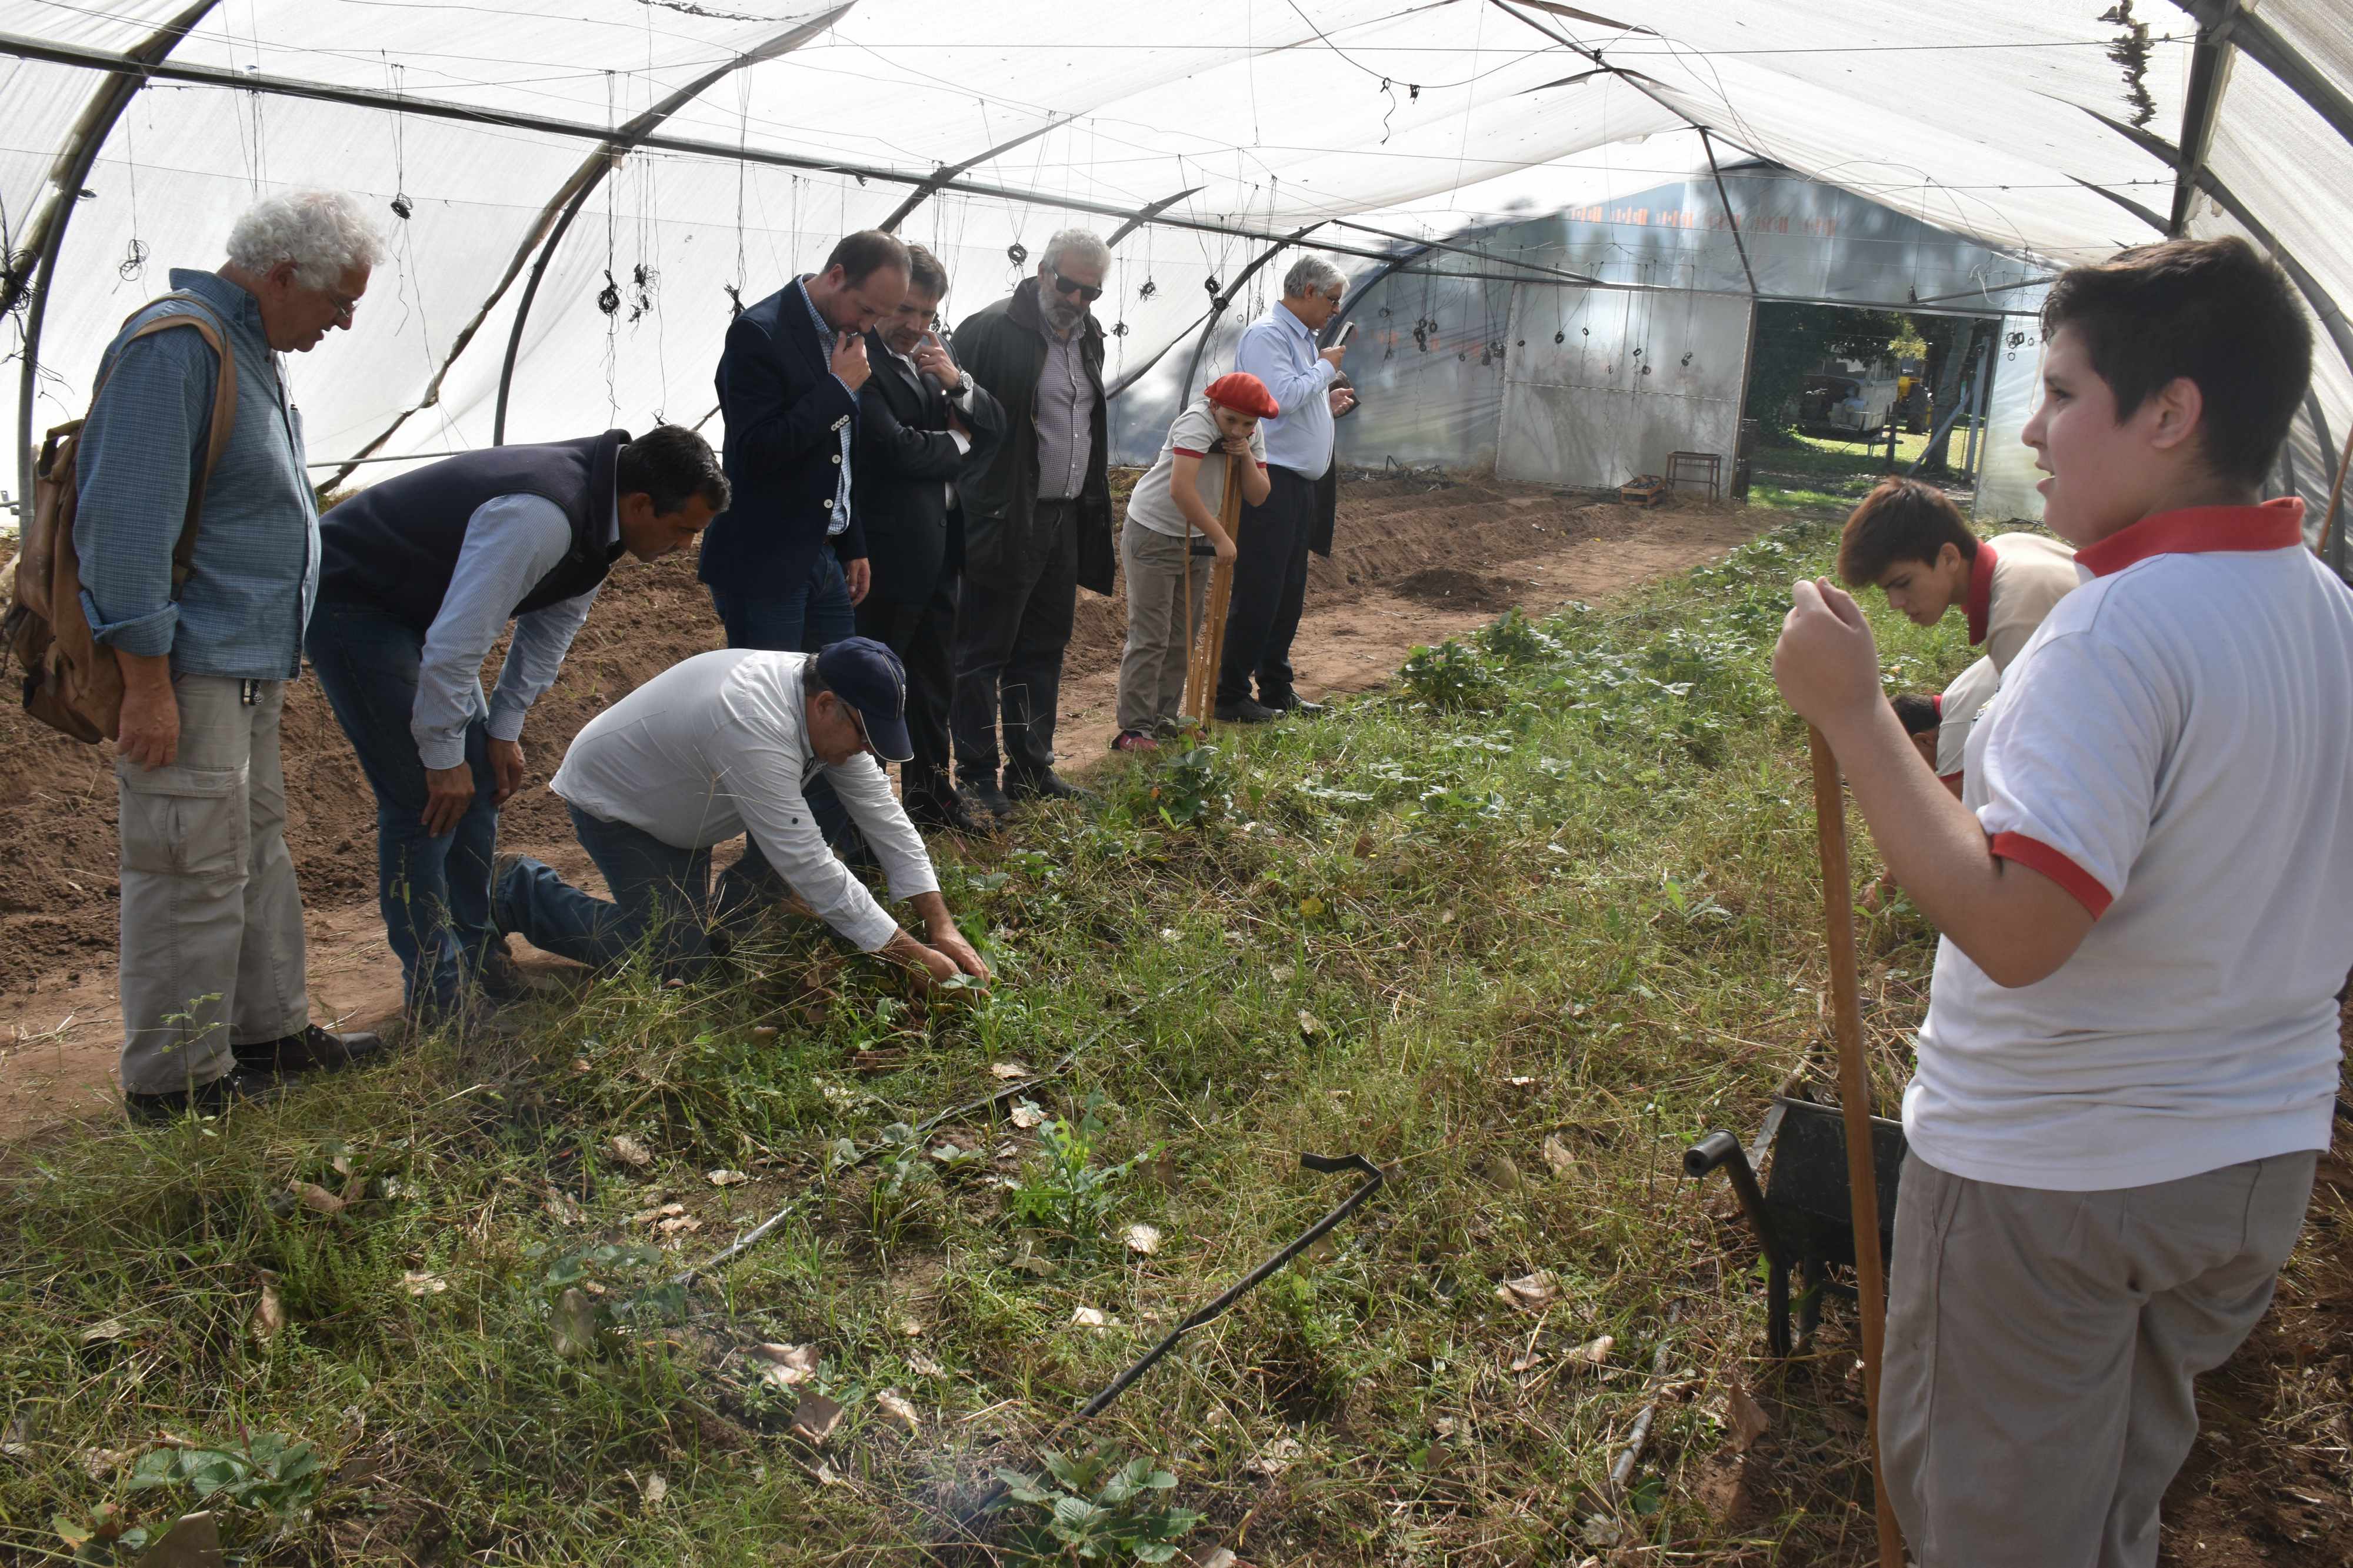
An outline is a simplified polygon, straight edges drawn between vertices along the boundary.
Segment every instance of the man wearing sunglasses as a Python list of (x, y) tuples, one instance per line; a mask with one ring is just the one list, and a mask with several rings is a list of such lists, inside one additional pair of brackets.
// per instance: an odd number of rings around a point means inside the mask
[(1103, 331), (1088, 309), (1103, 293), (1111, 257), (1102, 239), (1088, 231), (1071, 228), (1050, 239), (1034, 278), (962, 323), (955, 339), (964, 369), (994, 394), (1005, 411), (1008, 431), (990, 461), (961, 481), (965, 514), (965, 570), (958, 611), (951, 722), (958, 786), (965, 798), (1002, 817), (1018, 799), (1083, 798), (1083, 794), (1053, 772), (1053, 737), (1060, 676), (1080, 585), (1107, 595), (1113, 586), (1114, 550), (1107, 467)]

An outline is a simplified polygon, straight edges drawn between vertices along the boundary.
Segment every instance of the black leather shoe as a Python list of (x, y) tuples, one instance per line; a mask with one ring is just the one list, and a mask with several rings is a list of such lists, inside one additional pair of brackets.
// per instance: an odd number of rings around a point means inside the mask
[(1011, 800), (994, 778), (960, 780), (959, 787), (962, 797), (970, 804), (1001, 819), (1012, 816), (1014, 807)]
[(124, 1092), (125, 1112), (134, 1124), (165, 1126), (186, 1116), (206, 1117), (219, 1115), (235, 1103), (263, 1099), (276, 1087), (273, 1076), (237, 1067), (217, 1079), (187, 1089), (152, 1093)]
[(1234, 702), (1218, 704), (1215, 712), (1216, 719), (1222, 722), (1254, 724), (1272, 721), (1281, 716), (1278, 711), (1248, 698)]
[(1294, 691), (1289, 691), (1278, 697), (1263, 699), (1262, 705), (1278, 712), (1287, 713), (1304, 718), (1314, 718), (1324, 714), (1328, 710), (1324, 705), (1306, 700)]
[(944, 798), (924, 796), (907, 803), (906, 809), (911, 821), (922, 828), (955, 832), (976, 837), (994, 837), (1000, 826), (995, 815), (955, 794)]
[(311, 1024), (300, 1033), (272, 1041), (231, 1046), (238, 1070), (263, 1075), (338, 1069), (379, 1054), (383, 1048), (382, 1037), (373, 1033), (333, 1034)]
[(1096, 798), (1091, 793), (1072, 784), (1050, 770), (1036, 775), (1008, 775), (1008, 795), (1014, 800), (1063, 800), (1092, 802)]

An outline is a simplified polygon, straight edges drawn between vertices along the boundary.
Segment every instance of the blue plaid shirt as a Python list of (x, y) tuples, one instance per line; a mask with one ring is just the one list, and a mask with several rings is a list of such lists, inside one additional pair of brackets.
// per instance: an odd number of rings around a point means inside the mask
[[(828, 527), (828, 537), (839, 536), (848, 529), (850, 513), (852, 438), (855, 416), (839, 425), (840, 474)], [(797, 279), (795, 285), (810, 314), (823, 352), (834, 343), (838, 335), (815, 307), (804, 279)], [(836, 379), (851, 396), (854, 404), (859, 395), (837, 375)]]
[(195, 330), (174, 328), (124, 345), (123, 339), (146, 319), (191, 310), (178, 303), (141, 310), (104, 354), (100, 368), (114, 367), (84, 429), (77, 464), (79, 493), (74, 536), (82, 568), (84, 612), (98, 640), (136, 656), (170, 655), (176, 672), (275, 680), (299, 676), (301, 637), (315, 596), (320, 554), (317, 510), (307, 474), (300, 414), (288, 400), (277, 357), (268, 345), (258, 304), (247, 290), (211, 272), (174, 268), (172, 289), (199, 297), (225, 326), (239, 379), (234, 433), (205, 490), (190, 575), (176, 598), (171, 589), (171, 557), (185, 517), (188, 491), (206, 448), (218, 361)]

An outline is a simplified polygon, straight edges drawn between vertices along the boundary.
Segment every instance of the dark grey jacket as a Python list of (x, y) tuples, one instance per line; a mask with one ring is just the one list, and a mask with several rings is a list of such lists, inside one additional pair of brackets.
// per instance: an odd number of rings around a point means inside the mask
[[(1047, 353), (1047, 330), (1038, 300), (1039, 281), (1026, 279), (1009, 298), (982, 309), (958, 327), (952, 344), (960, 366), (993, 393), (1008, 415), (1009, 436), (986, 468), (968, 468), (960, 486), (965, 520), (967, 575), (985, 580), (1032, 558), (1045, 544), (1033, 529), (1039, 486), (1039, 455), (1035, 416), (1037, 387)], [(1092, 451), (1079, 501), (1078, 583), (1107, 595), (1113, 588), (1115, 555), (1107, 468), (1108, 439), (1103, 374), (1104, 344), (1102, 326), (1089, 315), (1082, 326), (1082, 358), (1096, 395), (1092, 415)]]

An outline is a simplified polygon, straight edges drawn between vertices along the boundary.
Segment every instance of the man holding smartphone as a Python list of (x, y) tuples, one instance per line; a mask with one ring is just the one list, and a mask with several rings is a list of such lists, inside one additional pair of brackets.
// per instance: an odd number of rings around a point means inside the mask
[(1281, 412), (1261, 422), (1271, 489), (1263, 503), (1244, 503), (1240, 521), (1239, 550), (1215, 707), (1219, 721), (1251, 723), (1268, 721), (1287, 711), (1311, 716), (1323, 710), (1296, 691), (1289, 655), (1303, 611), (1309, 551), (1330, 555), (1336, 511), (1335, 419), (1355, 405), (1355, 391), (1343, 384), (1339, 364), (1347, 349), (1346, 334), (1319, 352), (1314, 338), (1338, 310), (1347, 281), (1336, 267), (1320, 257), (1305, 256), (1285, 273), (1282, 297), (1242, 333), (1236, 353), (1236, 370), (1256, 376), (1271, 395)]

